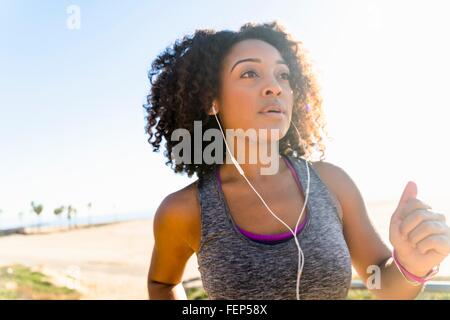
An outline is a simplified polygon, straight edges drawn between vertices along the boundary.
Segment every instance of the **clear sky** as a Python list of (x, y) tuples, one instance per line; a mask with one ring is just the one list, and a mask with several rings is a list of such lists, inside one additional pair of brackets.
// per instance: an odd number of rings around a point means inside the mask
[[(333, 140), (329, 142), (326, 160), (342, 167), (357, 183), (366, 201), (398, 200), (407, 181), (412, 180), (418, 184), (419, 197), (432, 204), (435, 199), (449, 198), (449, 173), (450, 153), (447, 149), (447, 139), (450, 135), (448, 86), (450, 71), (448, 33), (449, 1), (297, 1), (262, 2), (258, 1), (36, 1), (0, 0), (0, 209), (10, 214), (29, 210), (31, 201), (44, 204), (44, 212), (57, 206), (72, 204), (81, 208), (90, 201), (99, 210), (126, 212), (138, 210), (153, 212), (164, 196), (192, 182), (194, 178), (174, 174), (166, 165), (162, 153), (154, 153), (146, 140), (143, 103), (149, 87), (147, 71), (155, 56), (178, 38), (202, 28), (237, 30), (243, 23), (278, 20), (308, 49), (321, 83), (329, 131)], [(70, 4), (80, 7), (80, 29), (70, 30), (66, 23), (69, 16), (66, 10)]]

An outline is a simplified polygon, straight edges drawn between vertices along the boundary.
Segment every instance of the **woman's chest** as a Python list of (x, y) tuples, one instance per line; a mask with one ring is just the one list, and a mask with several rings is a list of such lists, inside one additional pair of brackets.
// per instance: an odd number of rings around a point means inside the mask
[[(293, 230), (297, 224), (299, 217), (304, 205), (305, 201), (303, 194), (295, 183), (286, 183), (268, 188), (256, 189), (264, 201), (264, 203), (253, 190), (246, 190), (225, 186), (223, 188), (225, 198), (231, 217), (237, 226), (252, 233), (261, 234), (274, 234), (285, 233), (289, 231), (285, 225), (272, 215), (268, 208), (281, 220)], [(306, 216), (307, 208), (304, 209), (299, 225), (305, 220)]]

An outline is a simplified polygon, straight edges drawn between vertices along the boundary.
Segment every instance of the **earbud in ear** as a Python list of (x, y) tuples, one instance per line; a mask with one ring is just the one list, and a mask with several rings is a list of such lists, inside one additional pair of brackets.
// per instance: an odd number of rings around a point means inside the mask
[(217, 112), (215, 108), (215, 105), (213, 105), (212, 108), (214, 113), (213, 114), (213, 115), (217, 114)]

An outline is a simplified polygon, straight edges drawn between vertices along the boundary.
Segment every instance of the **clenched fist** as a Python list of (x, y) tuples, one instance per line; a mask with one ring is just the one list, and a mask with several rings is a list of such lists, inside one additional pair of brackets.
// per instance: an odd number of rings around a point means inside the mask
[(450, 253), (450, 229), (446, 223), (445, 215), (430, 211), (431, 207), (417, 199), (417, 185), (410, 181), (406, 186), (404, 190), (399, 203), (391, 218), (390, 224), (389, 237), (401, 265), (408, 271), (416, 276), (423, 277), (427, 275), (434, 267), (439, 265)]

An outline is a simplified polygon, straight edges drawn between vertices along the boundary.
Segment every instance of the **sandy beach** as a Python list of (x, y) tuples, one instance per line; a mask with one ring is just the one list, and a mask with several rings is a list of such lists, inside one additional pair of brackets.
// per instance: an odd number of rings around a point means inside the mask
[[(0, 237), (0, 265), (8, 265), (16, 263), (22, 264), (44, 272), (50, 275), (56, 283), (71, 286), (79, 290), (82, 294), (82, 299), (148, 299), (146, 281), (154, 241), (152, 229), (152, 220), (141, 220), (137, 221), (124, 222), (95, 227), (47, 234), (21, 235), (12, 235)], [(184, 281), (199, 276), (195, 253), (189, 261), (184, 274)]]

